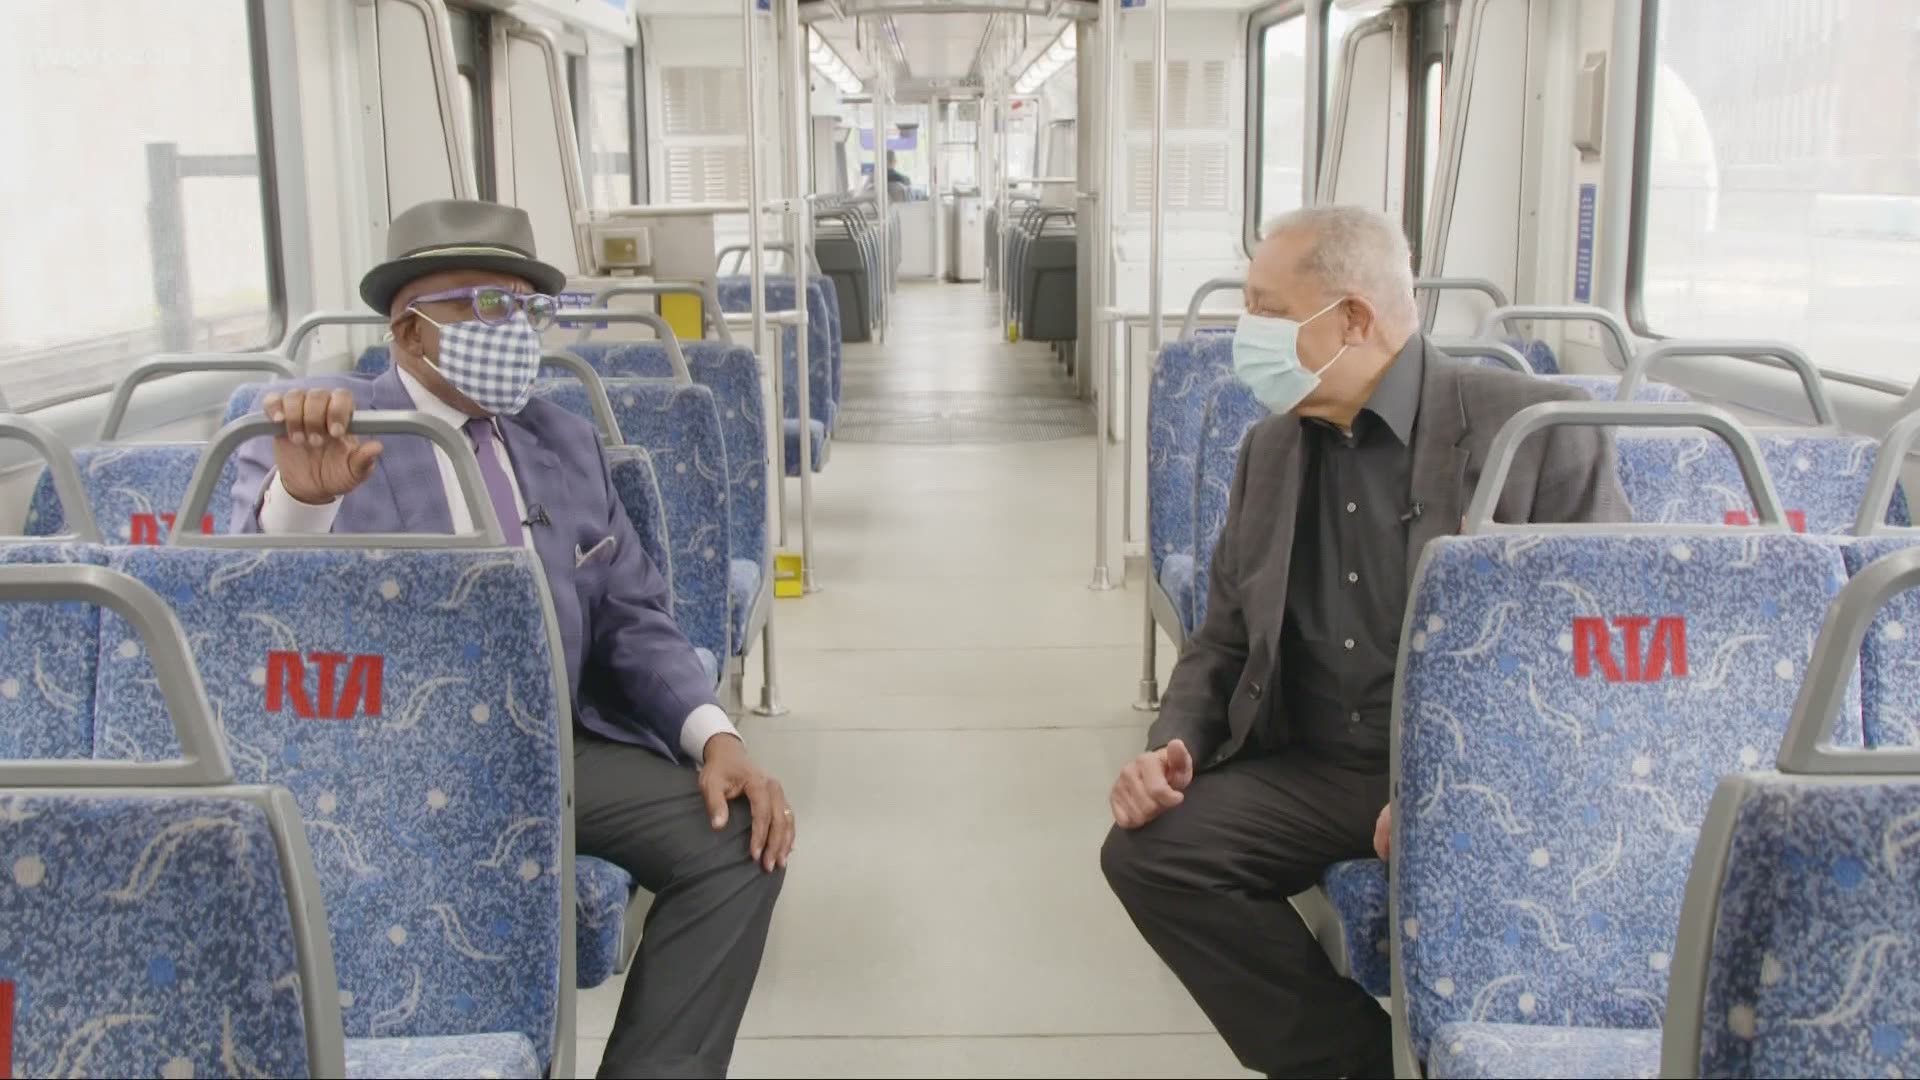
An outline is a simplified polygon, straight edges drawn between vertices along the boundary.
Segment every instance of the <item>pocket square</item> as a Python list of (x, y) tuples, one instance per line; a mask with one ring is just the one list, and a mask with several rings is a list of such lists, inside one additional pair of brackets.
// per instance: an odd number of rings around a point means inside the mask
[(608, 535), (589, 548), (583, 548), (576, 544), (576, 569), (582, 568), (592, 561), (610, 562), (616, 547), (616, 536)]

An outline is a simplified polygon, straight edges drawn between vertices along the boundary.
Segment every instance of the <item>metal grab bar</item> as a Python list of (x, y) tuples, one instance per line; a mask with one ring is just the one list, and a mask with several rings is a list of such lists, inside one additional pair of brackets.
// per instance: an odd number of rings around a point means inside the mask
[(1611, 311), (1587, 305), (1509, 305), (1494, 308), (1482, 321), (1476, 336), (1484, 338), (1496, 338), (1506, 322), (1522, 320), (1568, 322), (1586, 322), (1599, 325), (1613, 341), (1623, 367), (1631, 362), (1635, 354), (1632, 337), (1624, 323)]
[(475, 532), (463, 534), (374, 534), (210, 535), (200, 531), (201, 520), (227, 459), (250, 439), (277, 435), (285, 426), (257, 412), (234, 420), (215, 434), (197, 464), (168, 542), (170, 546), (219, 548), (318, 547), (468, 548), (505, 546), (504, 534), (484, 485), (474, 451), (464, 435), (445, 422), (417, 411), (356, 411), (348, 425), (348, 432), (357, 435), (407, 434), (428, 437), (444, 451), (451, 462)]
[(1220, 277), (1206, 281), (1196, 289), (1188, 305), (1178, 340), (1184, 341), (1192, 339), (1196, 331), (1204, 300), (1213, 293), (1235, 289), (1245, 290), (1245, 278)]
[(555, 327), (584, 324), (576, 343), (589, 341), (595, 323), (620, 323), (646, 325), (654, 329), (658, 337), (666, 346), (676, 379), (683, 382), (691, 382), (688, 366), (676, 335), (671, 326), (657, 313), (642, 311), (616, 311), (589, 309), (566, 309), (555, 316)]
[(540, 367), (554, 366), (563, 369), (584, 387), (594, 424), (607, 445), (625, 445), (601, 375), (581, 357), (563, 350), (543, 352)]
[[(1580, 524), (1504, 524), (1494, 522), (1492, 516), (1518, 451), (1529, 437), (1548, 428), (1562, 426), (1643, 427), (1699, 427), (1721, 437), (1733, 452), (1756, 508), (1760, 525), (1780, 532), (1789, 528), (1756, 440), (1731, 413), (1714, 406), (1669, 404), (1651, 405), (1620, 401), (1612, 402), (1547, 402), (1518, 411), (1497, 433), (1488, 452), (1488, 458), (1464, 519), (1464, 535), (1474, 535), (1505, 531), (1548, 532), (1596, 532), (1596, 526)], [(1706, 531), (1712, 527), (1692, 525), (1613, 524), (1604, 528), (1617, 532)]]
[(71, 450), (48, 427), (22, 416), (0, 414), (0, 440), (10, 439), (25, 443), (44, 459), (56, 495), (61, 505), (67, 532), (54, 537), (8, 538), (6, 542), (43, 542), (54, 540), (101, 543), (102, 539)]
[(1920, 439), (1920, 410), (1901, 418), (1891, 427), (1882, 439), (1874, 469), (1870, 477), (1854, 530), (1856, 535), (1866, 536), (1895, 531), (1886, 521), (1895, 491), (1899, 488), (1902, 471), (1908, 456)]
[(1709, 339), (1675, 340), (1660, 342), (1646, 349), (1630, 361), (1623, 376), (1620, 393), (1622, 399), (1628, 398), (1647, 380), (1655, 364), (1670, 357), (1691, 356), (1726, 356), (1749, 360), (1758, 358), (1776, 360), (1797, 374), (1807, 395), (1813, 414), (1815, 428), (1837, 428), (1838, 424), (1818, 371), (1804, 352), (1785, 342), (1765, 340)]
[(1490, 280), (1483, 278), (1424, 277), (1415, 279), (1413, 291), (1470, 291), (1482, 293), (1492, 299), (1496, 309), (1509, 306), (1511, 302), (1502, 288)]
[(1909, 548), (1878, 559), (1853, 576), (1830, 606), (1813, 651), (1777, 761), (1779, 772), (1817, 775), (1920, 774), (1920, 748), (1839, 749), (1829, 745), (1834, 725), (1851, 686), (1866, 636), (1875, 617), (1892, 597), (1920, 586), (1920, 548)]
[(328, 326), (389, 325), (390, 317), (371, 312), (335, 311), (331, 312), (313, 312), (302, 318), (291, 330), (280, 348), (281, 354), (293, 365), (298, 373), (305, 374), (310, 366), (301, 356), (301, 350), (307, 338), (320, 329)]
[(210, 356), (170, 355), (153, 357), (137, 364), (115, 387), (96, 439), (103, 443), (117, 441), (135, 389), (146, 381), (166, 375), (203, 371), (220, 372), (263, 371), (284, 379), (293, 378), (294, 368), (290, 360), (271, 354), (250, 354)]
[(1488, 339), (1429, 339), (1436, 348), (1447, 355), (1464, 358), (1479, 357), (1490, 357), (1498, 360), (1505, 366), (1519, 373), (1531, 375), (1537, 374), (1524, 356), (1511, 346), (1501, 341)]
[(711, 283), (694, 281), (639, 283), (613, 286), (596, 294), (593, 299), (593, 307), (605, 309), (609, 299), (631, 295), (661, 296), (668, 295), (696, 295), (703, 303), (703, 321), (715, 329), (720, 340), (728, 344), (735, 343), (732, 334), (723, 317), (716, 290)]

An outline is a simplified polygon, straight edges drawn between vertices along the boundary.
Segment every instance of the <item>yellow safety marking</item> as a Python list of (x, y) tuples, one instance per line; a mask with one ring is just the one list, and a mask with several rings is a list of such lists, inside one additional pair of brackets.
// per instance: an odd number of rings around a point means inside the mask
[(774, 594), (776, 598), (798, 598), (804, 594), (804, 562), (802, 553), (776, 552), (774, 558)]

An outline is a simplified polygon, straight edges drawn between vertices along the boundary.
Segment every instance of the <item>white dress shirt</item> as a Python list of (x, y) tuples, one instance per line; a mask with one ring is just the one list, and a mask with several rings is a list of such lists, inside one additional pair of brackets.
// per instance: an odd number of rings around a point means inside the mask
[[(330, 532), (340, 504), (338, 499), (324, 504), (308, 504), (289, 495), (277, 471), (268, 484), (258, 515), (263, 534), (322, 534)], [(680, 733), (680, 749), (697, 762), (703, 761), (705, 744), (716, 734), (739, 735), (723, 709), (707, 703), (695, 709), (685, 720)], [(432, 394), (402, 368), (395, 372), (419, 411), (444, 422), (461, 432), (471, 418)], [(450, 458), (437, 443), (433, 448), (449, 510), (452, 534), (471, 532), (474, 527), (465, 499), (452, 496), (460, 488)], [(514, 499), (514, 511), (520, 521), (526, 522), (526, 508), (504, 440), (500, 436), (497, 421), (489, 421), (495, 425), (495, 444)], [(522, 528), (523, 542), (538, 561), (529, 529)]]

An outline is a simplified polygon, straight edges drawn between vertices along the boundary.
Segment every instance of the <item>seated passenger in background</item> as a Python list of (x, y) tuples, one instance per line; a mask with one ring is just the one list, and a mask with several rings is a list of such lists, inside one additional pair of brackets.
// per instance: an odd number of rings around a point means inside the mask
[[(1515, 412), (1540, 402), (1584, 398), (1578, 390), (1445, 357), (1419, 334), (1409, 250), (1398, 223), (1370, 210), (1326, 206), (1298, 211), (1271, 223), (1251, 265), (1234, 350), (1236, 373), (1276, 415), (1255, 426), (1242, 449), (1225, 527), (1214, 557), (1208, 614), (1174, 670), (1146, 752), (1127, 765), (1111, 791), (1112, 829), (1101, 854), (1107, 880), (1145, 938), (1182, 981), (1245, 1066), (1275, 1076), (1391, 1076), (1390, 1019), (1358, 984), (1338, 976), (1287, 897), (1314, 886), (1333, 862), (1389, 853), (1389, 730), (1397, 651), (1412, 569), (1428, 540), (1457, 531), (1495, 434)], [(1602, 428), (1555, 428), (1523, 446), (1497, 505), (1502, 522), (1626, 521), (1611, 439)]]
[(354, 409), (419, 410), (466, 432), (508, 544), (529, 546), (545, 572), (563, 638), (573, 703), (576, 849), (625, 867), (655, 898), (601, 1067), (600, 1076), (723, 1076), (755, 978), (794, 837), (793, 815), (779, 784), (751, 762), (695, 652), (669, 615), (668, 585), (643, 550), (615, 492), (595, 430), (584, 420), (530, 395), (542, 348), (537, 326), (549, 322), (565, 275), (534, 258), (532, 225), (523, 210), (484, 202), (447, 200), (421, 204), (392, 221), (388, 260), (364, 276), (361, 297), (391, 317), (393, 367), (377, 377), (317, 379), (264, 397), (262, 407), (286, 432), (248, 444), (239, 455), (233, 518), (237, 530), (275, 533), (464, 532), (473, 528), (446, 454), (422, 438), (399, 438), (386, 445), (345, 433)]

